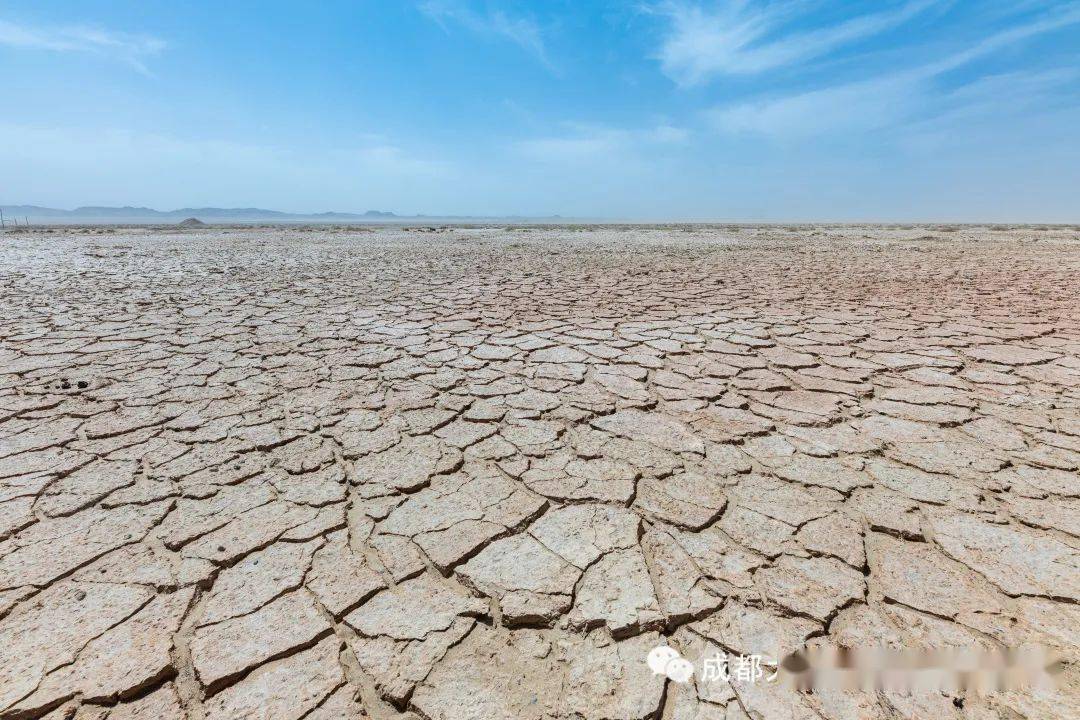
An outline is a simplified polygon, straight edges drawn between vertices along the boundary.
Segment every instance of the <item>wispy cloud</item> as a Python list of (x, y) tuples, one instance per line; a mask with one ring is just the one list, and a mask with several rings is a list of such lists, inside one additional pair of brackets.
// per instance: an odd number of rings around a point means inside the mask
[(339, 144), (260, 144), (241, 139), (210, 139), (105, 127), (45, 127), (0, 121), (0, 137), (5, 138), (5, 179), (26, 196), (65, 205), (64, 200), (49, 200), (57, 196), (58, 177), (75, 177), (79, 194), (65, 202), (79, 204), (129, 204), (157, 206), (210, 205), (267, 205), (288, 209), (362, 209), (391, 207), (418, 197), (433, 197), (460, 178), (456, 165), (430, 152), (403, 147), (378, 134), (358, 134), (351, 142)]
[(454, 173), (453, 165), (446, 161), (408, 152), (399, 146), (384, 142), (361, 147), (353, 152), (358, 168), (371, 175), (405, 178), (446, 179)]
[[(966, 135), (981, 124), (1002, 123), (1015, 127), (1016, 118), (1030, 119), (1064, 113), (1074, 116), (1080, 108), (1075, 98), (1080, 82), (1080, 69), (1068, 67), (1039, 71), (1019, 71), (986, 76), (948, 92), (943, 92), (936, 98), (938, 111), (928, 118), (913, 121), (905, 129), (905, 144), (921, 146), (955, 144), (957, 139), (956, 127), (963, 127)], [(1002, 103), (1002, 98), (1008, 98), (1008, 103)]]
[(565, 123), (563, 133), (521, 141), (516, 146), (518, 151), (531, 159), (543, 162), (563, 163), (594, 160), (598, 157), (630, 153), (651, 146), (673, 146), (685, 144), (691, 135), (687, 129), (664, 123), (642, 129), (628, 129), (581, 123)]
[(935, 0), (910, 0), (895, 8), (850, 18), (831, 26), (798, 31), (784, 29), (788, 24), (804, 15), (813, 4), (792, 2), (760, 3), (743, 0), (725, 0), (711, 10), (698, 5), (673, 0), (650, 8), (649, 12), (666, 17), (671, 24), (658, 53), (663, 71), (680, 85), (697, 85), (715, 76), (754, 74), (824, 56), (841, 47), (886, 31), (904, 23), (936, 4)]
[(155, 37), (123, 33), (90, 26), (32, 27), (0, 19), (0, 45), (24, 49), (58, 52), (90, 53), (110, 57), (129, 64), (141, 72), (148, 73), (144, 60), (162, 51), (166, 46), (165, 42)]
[(438, 24), (448, 33), (451, 24), (459, 25), (474, 33), (505, 38), (531, 54), (552, 71), (557, 70), (549, 57), (540, 25), (533, 18), (522, 16), (513, 16), (502, 10), (487, 7), (483, 10), (475, 10), (459, 0), (426, 0), (417, 6), (423, 14)]
[(906, 70), (877, 76), (870, 79), (714, 108), (708, 114), (714, 126), (724, 132), (755, 133), (774, 136), (803, 137), (832, 132), (868, 130), (900, 125), (935, 112), (956, 112), (956, 101), (965, 97), (963, 92), (935, 92), (933, 81), (937, 78), (1003, 48), (1016, 44), (1038, 35), (1080, 22), (1080, 5), (1074, 5), (1022, 25), (994, 34), (971, 46), (937, 60)]
[(878, 128), (894, 123), (916, 109), (919, 78), (906, 75), (893, 75), (794, 94), (718, 107), (706, 113), (717, 130), (732, 133), (750, 133), (774, 136), (807, 137), (824, 133)]

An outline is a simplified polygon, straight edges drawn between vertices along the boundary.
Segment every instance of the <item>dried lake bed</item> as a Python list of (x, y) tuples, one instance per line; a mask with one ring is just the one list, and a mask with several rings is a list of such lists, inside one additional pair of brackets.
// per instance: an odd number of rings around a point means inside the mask
[[(0, 718), (431, 718), (583, 718), (693, 720), (757, 718), (1051, 718), (1080, 706), (1080, 244), (1076, 226), (703, 226), (32, 228), (0, 237)], [(1061, 692), (795, 694), (754, 682), (674, 682), (648, 669), (648, 651), (667, 643), (698, 667), (717, 653), (775, 658), (804, 645), (1000, 648), (1038, 642), (1067, 658)]]

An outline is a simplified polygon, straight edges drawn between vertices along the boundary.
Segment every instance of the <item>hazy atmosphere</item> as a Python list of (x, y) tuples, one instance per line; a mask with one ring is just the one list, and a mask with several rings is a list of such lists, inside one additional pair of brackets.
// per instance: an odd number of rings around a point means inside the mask
[(221, 3), (127, 2), (7, 2), (0, 6), (0, 203), (70, 208), (81, 205), (262, 207), (293, 212), (377, 210), (438, 215), (550, 215), (651, 220), (946, 220), (1076, 222), (1080, 169), (1080, 3), (1030, 0), (867, 2), (484, 2), (425, 0), (421, 2)]

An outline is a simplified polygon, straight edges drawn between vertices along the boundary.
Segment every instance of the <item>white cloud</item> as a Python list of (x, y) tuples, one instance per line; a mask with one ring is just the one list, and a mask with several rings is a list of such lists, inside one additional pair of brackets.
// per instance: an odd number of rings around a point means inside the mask
[(695, 85), (718, 75), (739, 75), (754, 74), (823, 56), (842, 46), (877, 34), (904, 23), (935, 4), (935, 0), (910, 0), (898, 8), (855, 17), (832, 26), (808, 30), (783, 32), (783, 25), (805, 13), (806, 4), (789, 1), (773, 3), (753, 3), (746, 0), (725, 0), (712, 10), (707, 10), (698, 5), (673, 0), (650, 10), (668, 18), (671, 25), (658, 54), (664, 73), (681, 85)]
[(148, 72), (143, 60), (160, 52), (166, 47), (166, 43), (158, 38), (142, 35), (134, 35), (87, 26), (31, 27), (0, 19), (0, 44), (15, 48), (61, 52), (91, 53), (110, 57), (127, 63), (144, 73)]
[(606, 131), (570, 137), (548, 137), (531, 139), (520, 142), (517, 146), (521, 152), (535, 160), (546, 162), (563, 162), (569, 160), (583, 160), (600, 155), (606, 155), (622, 147), (625, 139), (622, 133), (617, 131)]
[(1080, 2), (1072, 2), (1055, 11), (1051, 12), (1036, 20), (992, 35), (963, 51), (950, 56), (940, 61), (921, 68), (921, 72), (926, 75), (934, 75), (947, 72), (1000, 49), (1017, 43), (1032, 37), (1080, 22)]
[(646, 135), (658, 143), (673, 144), (682, 144), (688, 141), (690, 137), (690, 133), (687, 129), (666, 124), (661, 124), (648, 131)]
[(664, 123), (648, 128), (630, 130), (590, 124), (566, 123), (567, 132), (563, 134), (531, 139), (517, 143), (516, 147), (519, 152), (534, 160), (547, 163), (568, 163), (594, 160), (599, 157), (630, 154), (646, 148), (684, 144), (689, 138), (689, 130)]
[(426, 0), (418, 6), (421, 12), (449, 32), (448, 25), (454, 23), (462, 26), (475, 33), (503, 37), (516, 44), (534, 56), (553, 72), (556, 68), (549, 58), (541, 29), (537, 22), (531, 18), (512, 16), (501, 10), (489, 8), (481, 12), (473, 10), (458, 0)]
[(722, 131), (732, 133), (755, 133), (774, 136), (804, 137), (826, 133), (873, 129), (889, 125), (912, 110), (917, 83), (909, 77), (888, 77), (755, 102), (748, 102), (715, 109), (707, 113), (715, 126)]
[[(872, 130), (911, 122), (929, 111), (955, 111), (955, 101), (949, 103), (947, 94), (934, 91), (932, 80), (999, 49), (1080, 21), (1080, 7), (1074, 7), (990, 36), (970, 47), (941, 59), (907, 70), (864, 80), (803, 92), (722, 106), (708, 111), (707, 115), (718, 130), (730, 133), (756, 133), (769, 136), (798, 138), (829, 133)], [(962, 92), (953, 95), (962, 99)]]
[[(1080, 109), (1080, 103), (1075, 99), (1080, 76), (1080, 70), (1070, 67), (1030, 72), (1011, 72), (983, 77), (937, 97), (938, 112), (928, 118), (914, 121), (906, 127), (903, 140), (906, 146), (914, 148), (940, 148), (953, 146), (965, 140), (983, 126), (1007, 126), (1014, 130), (1019, 122), (1063, 116), (1075, 117)], [(1042, 137), (1034, 136), (1027, 139), (1037, 143), (1046, 143)]]
[(358, 162), (358, 168), (367, 174), (409, 178), (445, 178), (451, 174), (451, 166), (443, 161), (411, 154), (396, 145), (380, 144), (360, 148), (352, 152)]
[(277, 209), (314, 211), (329, 210), (400, 209), (401, 200), (423, 202), (459, 176), (454, 166), (441, 158), (408, 150), (374, 136), (358, 135), (355, 142), (339, 146), (262, 144), (228, 139), (207, 139), (112, 128), (43, 127), (0, 122), (0, 136), (6, 140), (5, 179), (28, 203), (67, 206), (87, 204), (145, 205), (163, 208), (183, 206), (259, 206)]

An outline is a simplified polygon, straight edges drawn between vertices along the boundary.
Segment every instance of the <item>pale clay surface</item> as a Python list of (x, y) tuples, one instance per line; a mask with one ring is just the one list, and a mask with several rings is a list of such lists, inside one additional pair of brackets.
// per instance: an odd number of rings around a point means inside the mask
[[(807, 227), (601, 227), (400, 229), (268, 228), (37, 230), (0, 235), (0, 718), (101, 719), (565, 718), (695, 720), (761, 718), (1044, 718), (1068, 716), (1080, 703), (1076, 665), (1080, 644), (1080, 236), (1075, 228)], [(645, 666), (648, 650), (667, 641), (695, 663), (714, 651), (775, 655), (807, 642), (996, 648), (1035, 641), (1069, 657), (1062, 694), (1009, 693), (988, 697), (792, 694), (759, 685), (664, 681)]]

